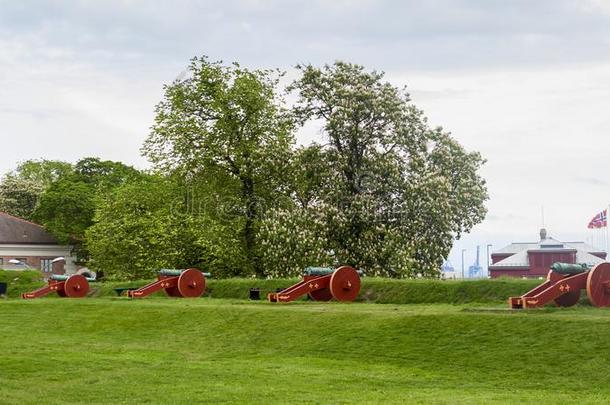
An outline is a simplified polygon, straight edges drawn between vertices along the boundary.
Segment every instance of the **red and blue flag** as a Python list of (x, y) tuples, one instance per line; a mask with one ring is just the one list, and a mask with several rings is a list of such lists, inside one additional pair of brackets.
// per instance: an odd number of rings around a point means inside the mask
[(589, 229), (606, 227), (607, 225), (607, 210), (604, 210), (593, 217), (593, 219), (589, 222), (588, 227)]

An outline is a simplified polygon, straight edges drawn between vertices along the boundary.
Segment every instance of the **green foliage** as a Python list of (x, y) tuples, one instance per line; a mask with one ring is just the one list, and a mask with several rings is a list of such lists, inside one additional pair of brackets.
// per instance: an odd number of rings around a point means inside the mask
[(16, 298), (20, 297), (21, 293), (31, 291), (43, 285), (40, 271), (28, 271), (0, 270), (0, 282), (7, 283), (7, 294), (9, 298)]
[(139, 178), (141, 173), (136, 169), (120, 162), (108, 161), (103, 161), (98, 158), (90, 157), (82, 159), (75, 164), (74, 171), (73, 181), (79, 181), (84, 183), (93, 185), (97, 190), (102, 192), (106, 191), (135, 179)]
[[(225, 228), (225, 232), (233, 232), (229, 239), (241, 238), (243, 248), (236, 251), (234, 255), (244, 255), (242, 274), (254, 273), (260, 276), (265, 275), (260, 263), (257, 230), (265, 207), (273, 203), (283, 183), (282, 177), (290, 158), (290, 147), (293, 142), (290, 119), (281, 106), (281, 101), (276, 94), (278, 75), (268, 70), (250, 70), (242, 68), (237, 64), (225, 66), (218, 62), (210, 62), (203, 57), (192, 59), (189, 69), (190, 77), (166, 86), (164, 99), (157, 105), (155, 123), (152, 131), (143, 148), (143, 152), (155, 165), (157, 169), (165, 173), (176, 172), (188, 179), (191, 187), (197, 187), (197, 182), (212, 184), (211, 177), (218, 176), (226, 181), (211, 193), (223, 197), (222, 205), (233, 204), (234, 208), (224, 215), (240, 226), (234, 229)], [(208, 218), (213, 218), (215, 213), (199, 213)]]
[(296, 172), (292, 184), (292, 194), (297, 206), (275, 210), (266, 219), (262, 231), (269, 244), (265, 259), (273, 274), (294, 275), (294, 270), (313, 260), (354, 265), (376, 275), (397, 274), (407, 278), (419, 275), (437, 277), (443, 258), (447, 256), (454, 240), (484, 218), (487, 195), (484, 180), (476, 173), (484, 161), (478, 153), (468, 153), (442, 129), (430, 129), (423, 113), (411, 104), (407, 92), (383, 81), (383, 73), (366, 71), (362, 66), (338, 62), (320, 69), (310, 66), (299, 66), (302, 76), (289, 87), (299, 96), (294, 112), (297, 121), (320, 120), (328, 143), (324, 148), (317, 146), (302, 150), (294, 158)]
[(62, 172), (57, 179), (50, 184), (40, 198), (33, 216), (39, 222), (62, 243), (73, 245), (79, 261), (86, 262), (89, 258), (85, 236), (85, 231), (94, 223), (93, 219), (98, 200), (118, 186), (138, 178), (141, 174), (135, 169), (119, 162), (103, 161), (97, 158), (84, 158), (75, 164), (73, 171)]
[(53, 182), (64, 176), (73, 172), (73, 166), (68, 162), (49, 160), (28, 160), (18, 165), (18, 166), (14, 173), (19, 177), (28, 180), (30, 180), (47, 187)]
[(95, 186), (76, 179), (71, 175), (55, 181), (42, 196), (35, 212), (35, 218), (39, 221), (57, 238), (60, 243), (68, 244), (73, 243), (82, 244), (84, 240), (84, 231), (93, 224), (93, 216), (95, 209), (95, 199), (96, 191)]
[[(127, 279), (154, 278), (159, 268), (184, 268), (196, 266), (220, 276), (233, 276), (244, 268), (242, 246), (233, 229), (239, 225), (232, 221), (223, 221), (217, 217), (211, 217), (205, 206), (191, 206), (197, 195), (211, 197), (205, 193), (206, 187), (203, 183), (198, 183), (198, 187), (188, 187), (175, 176), (147, 175), (111, 190), (99, 199), (93, 226), (87, 232), (88, 247), (92, 256), (91, 267), (104, 272), (110, 279)], [(198, 204), (207, 200), (196, 198)]]
[(49, 186), (52, 182), (57, 180), (59, 177), (72, 171), (72, 167), (69, 163), (57, 161), (43, 160), (29, 160), (19, 164), (15, 170), (5, 175), (0, 183), (0, 210), (17, 217), (29, 220), (33, 219), (33, 214), (41, 195)]
[(171, 179), (158, 176), (146, 176), (108, 192), (99, 202), (95, 218), (95, 225), (90, 228), (87, 233), (88, 246), (93, 258), (91, 262), (92, 268), (103, 271), (107, 277), (118, 279), (130, 279), (151, 278), (156, 276), (156, 271), (161, 268), (184, 268), (199, 264), (200, 260), (197, 253), (202, 248), (195, 243), (197, 236), (191, 232), (197, 227), (188, 221), (191, 219), (183, 215), (184, 209), (181, 190), (178, 184)]

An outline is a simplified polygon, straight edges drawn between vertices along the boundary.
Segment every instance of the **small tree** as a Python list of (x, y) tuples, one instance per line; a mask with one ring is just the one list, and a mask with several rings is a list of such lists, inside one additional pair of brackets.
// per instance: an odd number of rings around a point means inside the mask
[(33, 219), (33, 213), (43, 192), (49, 187), (52, 182), (57, 180), (61, 176), (71, 172), (73, 167), (68, 163), (59, 161), (41, 160), (28, 160), (18, 165), (16, 169), (4, 176), (0, 184), (0, 210), (15, 216), (29, 220)]

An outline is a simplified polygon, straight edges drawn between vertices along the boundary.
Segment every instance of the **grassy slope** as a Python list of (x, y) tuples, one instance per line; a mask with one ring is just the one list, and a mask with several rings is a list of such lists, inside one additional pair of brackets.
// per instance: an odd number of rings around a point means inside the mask
[(553, 309), (517, 313), (483, 311), (478, 308), (443, 305), (407, 305), (293, 303), (285, 305), (214, 299), (187, 300), (155, 298), (136, 301), (103, 298), (82, 300), (54, 299), (0, 301), (1, 400), (10, 403), (82, 402), (97, 403), (191, 403), (196, 401), (256, 403), (285, 402), (361, 402), (482, 403), (498, 402), (553, 403), (563, 402), (604, 403), (610, 396), (610, 310), (586, 307), (559, 310)]

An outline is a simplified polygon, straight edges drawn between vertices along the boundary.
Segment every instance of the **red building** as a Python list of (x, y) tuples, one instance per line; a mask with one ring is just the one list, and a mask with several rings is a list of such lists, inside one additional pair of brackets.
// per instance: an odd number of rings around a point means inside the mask
[(540, 242), (528, 243), (513, 243), (491, 254), (491, 264), (489, 268), (489, 274), (491, 278), (503, 276), (518, 277), (545, 277), (551, 265), (556, 262), (573, 263), (584, 263), (591, 266), (605, 260), (607, 253), (583, 242), (562, 242), (547, 236), (546, 229), (540, 229)]

